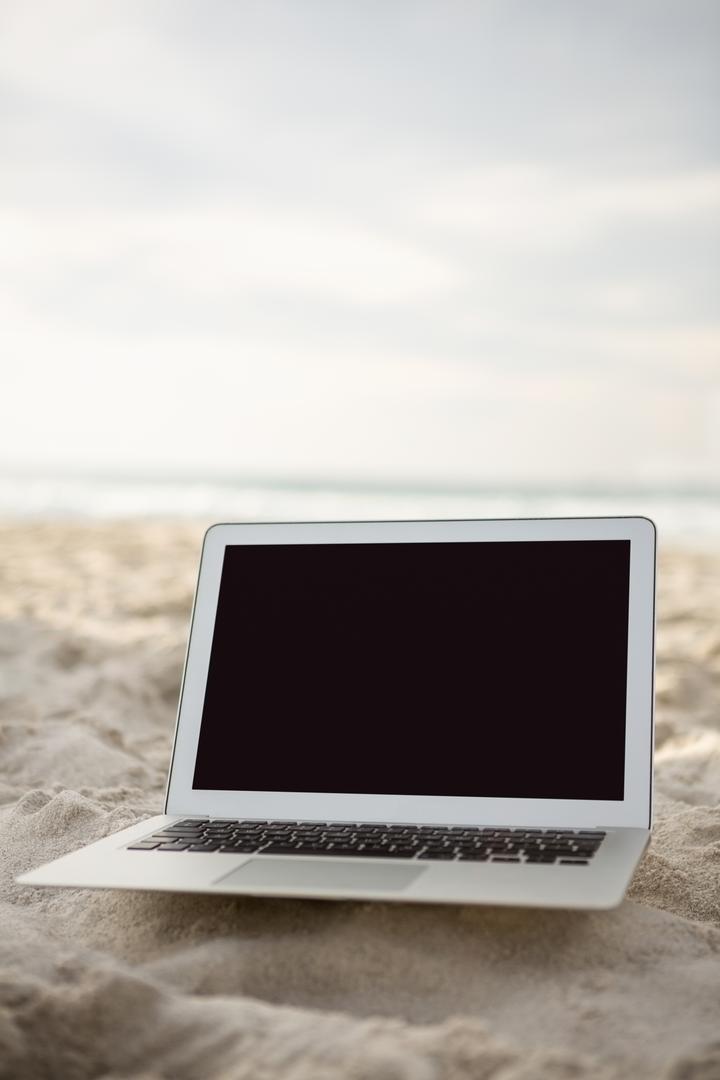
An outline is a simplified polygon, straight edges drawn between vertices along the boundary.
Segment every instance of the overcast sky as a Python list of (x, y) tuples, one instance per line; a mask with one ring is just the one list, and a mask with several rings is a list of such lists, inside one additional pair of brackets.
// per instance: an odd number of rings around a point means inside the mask
[(0, 16), (0, 342), (4, 389), (0, 397), (0, 458), (7, 466), (400, 478), (465, 481), (676, 483), (720, 479), (720, 4), (684, 0), (436, 2), (292, 1), (4, 2)]

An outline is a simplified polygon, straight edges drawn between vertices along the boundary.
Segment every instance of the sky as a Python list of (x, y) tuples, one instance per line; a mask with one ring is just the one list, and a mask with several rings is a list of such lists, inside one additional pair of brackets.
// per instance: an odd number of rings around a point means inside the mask
[(0, 468), (384, 479), (458, 483), (701, 485), (720, 483), (720, 5), (690, 0), (440, 2), (316, 0), (166, 0), (89, 3), (4, 0), (0, 22)]

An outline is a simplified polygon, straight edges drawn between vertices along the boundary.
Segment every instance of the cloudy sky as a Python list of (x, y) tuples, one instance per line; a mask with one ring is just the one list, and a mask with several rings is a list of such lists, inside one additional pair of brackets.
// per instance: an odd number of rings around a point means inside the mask
[(306, 0), (168, 0), (79, 3), (5, 0), (0, 16), (0, 359), (5, 390), (0, 397), (0, 460), (6, 467), (401, 478), (436, 481), (674, 483), (720, 478), (720, 6), (713, 2), (516, 0), (462, 2)]

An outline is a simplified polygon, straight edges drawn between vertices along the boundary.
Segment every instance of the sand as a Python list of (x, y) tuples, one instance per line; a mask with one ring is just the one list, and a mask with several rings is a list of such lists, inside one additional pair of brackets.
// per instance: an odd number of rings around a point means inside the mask
[(195, 524), (1, 525), (0, 652), (2, 662), (0, 747), (0, 1078), (144, 1078), (290, 1080), (446, 1080), (661, 1077), (671, 1080), (714, 1080), (720, 1073), (720, 555), (668, 551), (660, 560), (657, 721), (657, 826), (624, 905), (611, 912), (571, 913), (482, 908), (238, 899), (19, 887), (13, 875), (161, 810), (201, 528)]

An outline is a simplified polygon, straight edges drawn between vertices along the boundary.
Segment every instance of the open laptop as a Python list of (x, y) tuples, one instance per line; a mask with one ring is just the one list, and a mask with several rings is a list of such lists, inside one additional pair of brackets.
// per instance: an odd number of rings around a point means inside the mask
[(204, 539), (164, 812), (20, 876), (27, 885), (145, 889), (209, 893), (604, 909), (619, 904), (650, 837), (652, 808), (655, 528), (645, 517), (241, 524), (215, 524)]

